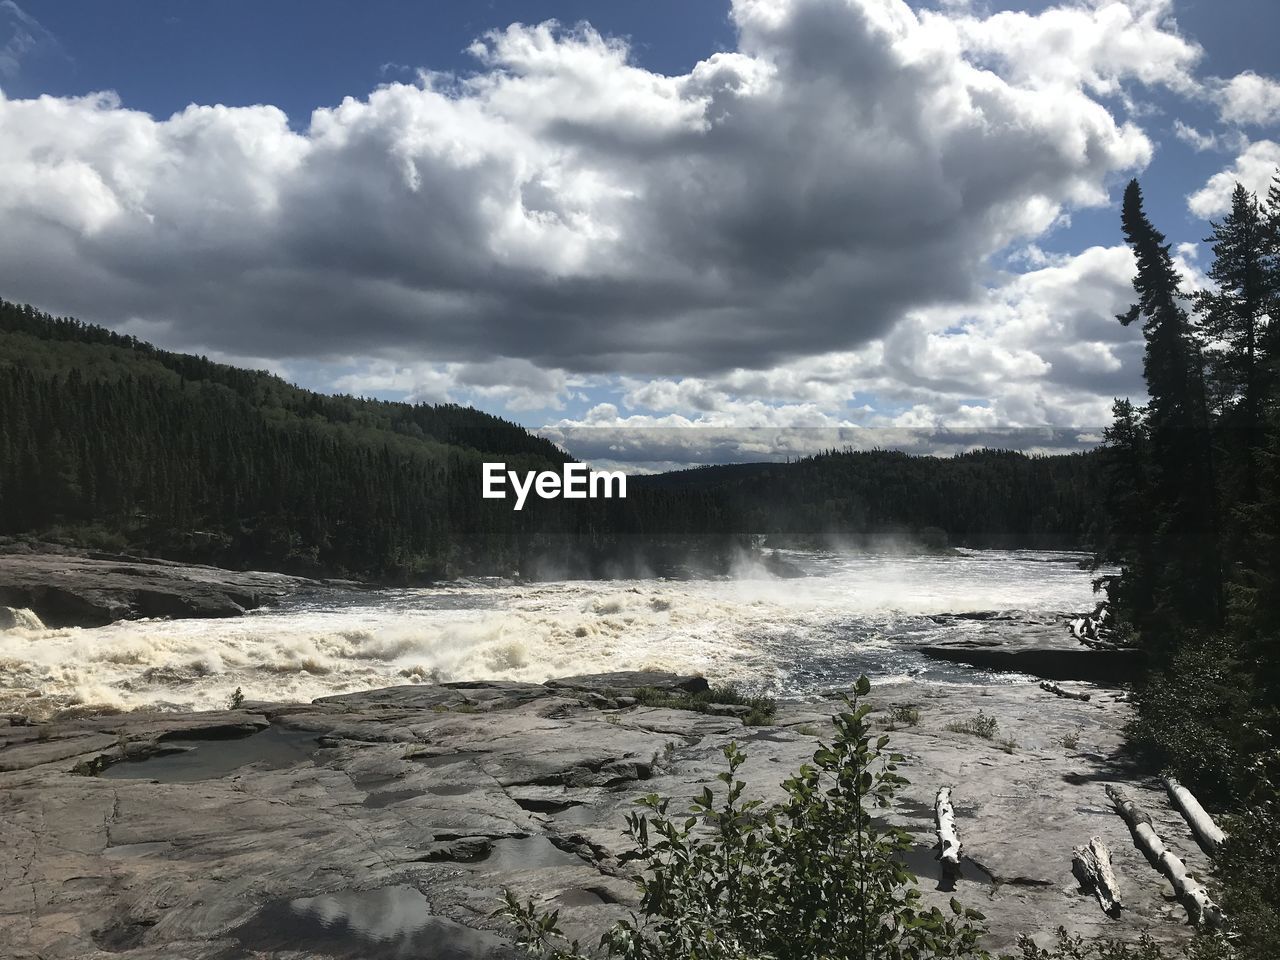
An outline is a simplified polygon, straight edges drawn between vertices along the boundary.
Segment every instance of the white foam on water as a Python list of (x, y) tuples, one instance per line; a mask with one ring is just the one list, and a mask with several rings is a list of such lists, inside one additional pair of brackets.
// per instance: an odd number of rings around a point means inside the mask
[[(0, 709), (53, 708), (78, 704), (126, 708), (146, 706), (204, 708), (224, 706), (238, 686), (249, 699), (294, 701), (382, 686), (453, 679), (505, 679), (538, 682), (561, 675), (656, 668), (761, 683), (786, 679), (779, 648), (791, 655), (809, 643), (816, 652), (854, 643), (861, 649), (891, 648), (898, 628), (930, 614), (994, 610), (1068, 611), (1091, 605), (1089, 574), (1041, 553), (971, 552), (955, 557), (841, 556), (785, 552), (813, 575), (779, 580), (756, 568), (726, 580), (576, 581), (500, 587), (469, 585), (363, 594), (356, 603), (298, 606), (256, 612), (233, 620), (132, 621), (95, 629), (46, 629), (39, 622), (0, 631)], [(832, 623), (860, 623), (856, 642)]]

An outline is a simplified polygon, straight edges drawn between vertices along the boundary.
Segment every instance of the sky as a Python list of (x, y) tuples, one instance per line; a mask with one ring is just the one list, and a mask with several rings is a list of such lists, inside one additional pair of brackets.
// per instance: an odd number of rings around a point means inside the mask
[(1189, 289), (1206, 284), (1209, 220), (1222, 216), (1235, 181), (1263, 193), (1280, 165), (1280, 5), (1271, 0), (928, 0), (554, 0), (414, 3), (409, 0), (103, 3), (98, 0), (0, 0), (0, 296), (132, 333), (163, 346), (275, 372), (309, 388), (416, 402), (466, 402), (538, 430), (585, 460), (643, 471), (700, 463), (782, 458), (840, 445), (945, 453), (988, 444), (1047, 452), (1095, 445), (1115, 397), (1142, 399), (1140, 331), (1114, 319), (1131, 301), (1132, 258), (1120, 240), (1118, 201), (1129, 178), (1140, 178), (1151, 217), (1170, 239)]

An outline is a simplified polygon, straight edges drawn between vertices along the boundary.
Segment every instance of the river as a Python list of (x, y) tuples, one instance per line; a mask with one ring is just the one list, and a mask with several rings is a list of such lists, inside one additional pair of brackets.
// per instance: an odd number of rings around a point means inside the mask
[(877, 678), (911, 678), (921, 682), (997, 682), (1024, 679), (929, 661), (913, 647), (955, 638), (955, 633), (1000, 630), (1000, 622), (956, 615), (1016, 611), (1019, 620), (1046, 621), (1092, 607), (1091, 576), (1073, 553), (962, 550), (946, 555), (843, 554), (784, 551), (780, 555), (803, 576), (782, 579), (748, 563), (727, 578), (699, 580), (660, 579), (548, 582), (518, 585), (472, 581), (428, 589), (365, 591), (299, 598), (232, 620), (136, 620), (99, 628), (48, 630), (35, 625), (0, 632), (0, 711), (45, 712), (69, 706), (176, 709), (224, 707), (237, 687), (251, 700), (294, 701), (390, 685), (462, 679), (544, 680), (573, 674), (638, 669), (702, 673), (715, 682), (731, 680), (755, 692), (798, 698), (847, 683), (863, 671)]

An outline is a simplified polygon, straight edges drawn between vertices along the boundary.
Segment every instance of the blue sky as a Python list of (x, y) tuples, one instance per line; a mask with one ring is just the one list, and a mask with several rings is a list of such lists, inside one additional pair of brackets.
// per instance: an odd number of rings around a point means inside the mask
[[(385, 0), (106, 4), (89, 0), (0, 1), (0, 128), (25, 144), (0, 153), (0, 210), (32, 223), (31, 244), (0, 249), (0, 294), (138, 333), (162, 344), (271, 368), (307, 386), (398, 398), (468, 402), (539, 428), (592, 456), (660, 465), (683, 441), (632, 439), (693, 432), (688, 462), (803, 452), (805, 444), (871, 428), (901, 446), (943, 449), (940, 433), (968, 438), (1012, 428), (1052, 429), (1090, 444), (1112, 396), (1139, 393), (1134, 333), (1110, 329), (1108, 312), (1127, 295), (1115, 204), (1127, 178), (1140, 176), (1152, 216), (1176, 244), (1196, 244), (1234, 176), (1257, 188), (1280, 151), (1279, 6), (1268, 0), (1088, 0), (1018, 3), (803, 0), (421, 3)], [(1201, 282), (1206, 250), (1182, 247), (1189, 283)], [(895, 221), (921, 223), (919, 236), (897, 236)]]

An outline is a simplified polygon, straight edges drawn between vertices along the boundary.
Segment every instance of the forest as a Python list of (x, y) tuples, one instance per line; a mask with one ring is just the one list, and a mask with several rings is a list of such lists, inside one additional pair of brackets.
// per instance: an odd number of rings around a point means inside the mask
[(457, 405), (412, 404), (314, 393), (273, 376), (164, 350), (94, 325), (0, 302), (0, 534), (222, 565), (415, 583), (460, 575), (601, 576), (640, 570), (722, 569), (735, 553), (756, 547), (765, 534), (773, 545), (884, 536), (934, 549), (952, 545), (1080, 547), (1094, 515), (1101, 475), (1096, 454), (1036, 458), (1009, 451), (981, 451), (954, 458), (916, 457), (893, 451), (831, 452), (792, 463), (704, 469), (637, 479), (626, 501), (533, 501), (520, 513), (480, 497), (481, 462), (499, 459), (518, 471), (557, 468), (569, 458), (553, 444), (497, 417)]
[(1280, 626), (1280, 323), (1280, 176), (1264, 201), (1237, 185), (1229, 214), (1212, 226), (1211, 290), (1185, 292), (1164, 235), (1148, 220), (1139, 183), (1131, 181), (1124, 196), (1121, 227), (1136, 260), (1135, 305), (1117, 319), (1125, 325), (1140, 324), (1145, 340), (1144, 371), (1150, 401), (1143, 407), (1119, 400), (1101, 452), (1107, 497), (1097, 536), (1097, 565), (1118, 565), (1119, 575), (1099, 578), (1112, 603), (1120, 641), (1146, 650), (1150, 673), (1135, 690), (1136, 718), (1129, 732), (1130, 744), (1150, 766), (1170, 772), (1229, 816), (1228, 837), (1216, 867), (1232, 932), (1225, 943), (1197, 945), (1197, 956), (1280, 957)]

